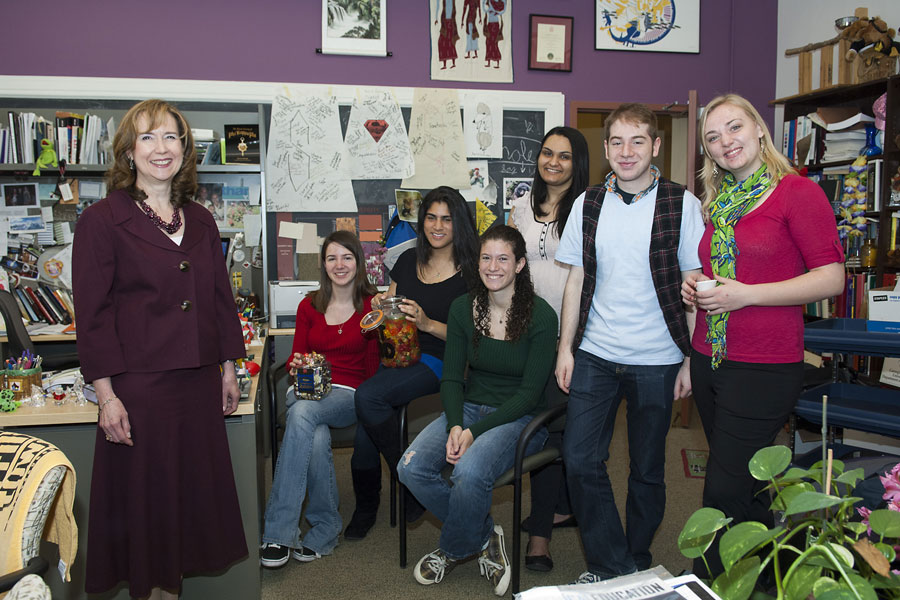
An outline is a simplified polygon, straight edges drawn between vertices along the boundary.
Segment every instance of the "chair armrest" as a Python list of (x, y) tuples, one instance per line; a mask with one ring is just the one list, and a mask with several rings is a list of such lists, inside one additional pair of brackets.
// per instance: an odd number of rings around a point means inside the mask
[(522, 467), (527, 447), (532, 438), (537, 431), (548, 423), (565, 414), (567, 407), (567, 400), (549, 408), (536, 415), (521, 432), (517, 442), (514, 467), (516, 479), (521, 479), (522, 475)]
[(47, 560), (39, 556), (35, 556), (29, 560), (28, 564), (22, 569), (0, 576), (0, 593), (7, 592), (20, 580), (27, 575), (34, 574), (42, 576), (49, 569), (49, 564)]

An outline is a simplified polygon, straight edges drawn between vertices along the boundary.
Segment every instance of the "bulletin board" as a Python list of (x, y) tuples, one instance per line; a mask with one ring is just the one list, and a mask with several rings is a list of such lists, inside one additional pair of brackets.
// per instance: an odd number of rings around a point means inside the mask
[[(503, 208), (504, 180), (532, 178), (541, 140), (548, 129), (562, 124), (563, 98), (561, 94), (510, 92), (510, 101), (504, 100), (502, 142), (502, 154), (500, 158), (487, 159), (489, 177), (497, 185), (497, 203), (490, 207), (501, 223), (505, 221), (508, 211)], [(315, 224), (317, 236), (324, 237), (333, 231), (339, 218), (354, 217), (363, 220), (371, 227), (372, 219), (378, 217), (383, 232), (387, 228), (395, 201), (395, 189), (416, 189), (402, 186), (400, 179), (352, 180), (353, 190), (359, 214), (340, 212), (326, 212), (266, 213), (264, 227), (269, 232), (266, 236), (266, 276), (269, 281), (280, 279), (277, 263), (278, 245), (282, 244), (283, 253), (285, 240), (278, 238), (279, 220)], [(342, 134), (346, 134), (352, 100), (340, 102), (339, 110)], [(292, 277), (286, 277), (282, 268), (281, 278), (317, 279), (318, 275), (309, 267), (298, 266)], [(406, 103), (398, 95), (405, 124), (409, 129), (411, 110), (411, 92)], [(418, 189), (423, 196), (430, 190)], [(474, 203), (469, 204), (474, 216)]]

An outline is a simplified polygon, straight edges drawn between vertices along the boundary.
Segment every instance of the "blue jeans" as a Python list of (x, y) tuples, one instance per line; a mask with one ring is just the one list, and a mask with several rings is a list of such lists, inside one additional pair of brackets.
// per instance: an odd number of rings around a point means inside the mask
[[(588, 569), (593, 573), (606, 578), (649, 568), (651, 563), (650, 544), (665, 512), (665, 452), (666, 436), (670, 425), (675, 380), (681, 364), (640, 366), (617, 364), (580, 350), (576, 354), (571, 383), (563, 450), (571, 503), (578, 522)], [(630, 460), (626, 514), (627, 531), (623, 531), (606, 467), (618, 406), (624, 396), (627, 403), (628, 433)]]
[[(288, 407), (284, 437), (278, 457), (273, 483), (266, 510), (263, 541), (293, 548), (307, 547), (321, 554), (329, 554), (336, 545), (342, 528), (342, 522), (338, 509), (339, 498), (332, 455), (330, 427), (340, 428), (353, 424), (356, 420), (354, 405), (354, 390), (335, 386), (326, 397), (319, 401), (297, 400), (292, 390), (288, 390)], [(306, 518), (311, 527), (301, 541), (298, 527), (304, 498), (309, 488)]]
[[(446, 465), (446, 445), (448, 434), (446, 417), (443, 413), (416, 437), (397, 466), (399, 479), (421, 503), (443, 523), (439, 544), (440, 549), (451, 559), (462, 559), (475, 554), (485, 547), (493, 530), (494, 523), (490, 514), (494, 480), (514, 465), (516, 443), (521, 432), (532, 419), (532, 415), (526, 415), (515, 421), (492, 428), (477, 438), (454, 467), (448, 482), (441, 474)], [(463, 416), (465, 429), (497, 409), (465, 402)], [(546, 428), (542, 428), (531, 438), (526, 454), (531, 454), (541, 449), (547, 436)]]

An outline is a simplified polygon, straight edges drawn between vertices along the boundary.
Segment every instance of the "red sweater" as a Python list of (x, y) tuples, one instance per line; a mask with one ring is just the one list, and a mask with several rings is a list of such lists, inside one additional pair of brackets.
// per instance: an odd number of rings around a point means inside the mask
[(316, 352), (324, 355), (331, 365), (333, 383), (355, 388), (375, 372), (379, 364), (377, 335), (363, 336), (359, 324), (363, 316), (371, 310), (371, 297), (365, 297), (363, 310), (355, 312), (345, 323), (338, 325), (328, 325), (323, 314), (316, 311), (308, 297), (300, 302), (297, 309), (295, 334), (293, 342), (292, 353), (303, 353)]

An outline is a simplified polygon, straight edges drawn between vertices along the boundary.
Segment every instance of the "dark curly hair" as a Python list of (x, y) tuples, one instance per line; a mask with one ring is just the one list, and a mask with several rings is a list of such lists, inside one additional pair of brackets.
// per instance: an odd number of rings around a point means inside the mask
[(114, 162), (105, 175), (109, 191), (124, 190), (135, 200), (146, 200), (147, 194), (136, 186), (136, 171), (131, 168), (128, 154), (134, 150), (138, 135), (145, 132), (138, 130), (138, 121), (145, 115), (150, 130), (161, 126), (168, 115), (172, 115), (177, 125), (183, 151), (182, 165), (172, 180), (171, 197), (172, 204), (176, 209), (185, 205), (193, 199), (197, 189), (196, 152), (191, 129), (182, 113), (169, 103), (158, 99), (149, 99), (134, 105), (121, 120), (113, 141)]
[[(557, 237), (561, 238), (574, 202), (585, 190), (589, 184), (589, 151), (587, 141), (581, 132), (576, 129), (565, 126), (559, 126), (551, 129), (546, 133), (541, 143), (542, 150), (548, 138), (555, 135), (565, 137), (570, 143), (572, 150), (572, 178), (568, 189), (561, 199), (557, 208), (556, 229)], [(543, 217), (547, 214), (541, 209), (541, 204), (547, 200), (548, 194), (547, 185), (541, 177), (539, 172), (536, 168), (531, 190), (531, 204), (534, 214), (538, 217)]]
[(475, 285), (478, 279), (477, 270), (478, 236), (476, 232), (475, 221), (463, 197), (456, 189), (446, 186), (440, 186), (431, 190), (424, 198), (419, 208), (417, 223), (416, 259), (419, 267), (428, 263), (433, 249), (423, 233), (425, 217), (429, 208), (436, 203), (443, 203), (447, 205), (453, 224), (453, 236), (452, 240), (454, 265), (460, 270), (469, 289)]
[(320, 250), (320, 288), (308, 294), (315, 309), (323, 315), (326, 311), (332, 296), (332, 282), (326, 271), (326, 253), (330, 244), (334, 243), (350, 251), (354, 256), (356, 263), (356, 269), (353, 284), (353, 300), (355, 309), (360, 312), (364, 306), (364, 301), (367, 296), (374, 296), (377, 292), (377, 288), (369, 281), (366, 270), (366, 261), (363, 249), (360, 242), (355, 233), (343, 230), (336, 230), (326, 237)]
[[(514, 292), (511, 304), (506, 314), (507, 323), (505, 340), (517, 341), (524, 335), (530, 326), (535, 294), (527, 260), (523, 269), (517, 273), (514, 283)], [(477, 351), (479, 341), (482, 336), (490, 336), (490, 316), (489, 293), (480, 277), (471, 294), (473, 299), (475, 328), (473, 334), (473, 348)], [(481, 237), (481, 248), (489, 241), (496, 240), (510, 244), (516, 263), (526, 257), (526, 248), (524, 239), (518, 229), (505, 225), (498, 225), (490, 228)]]

